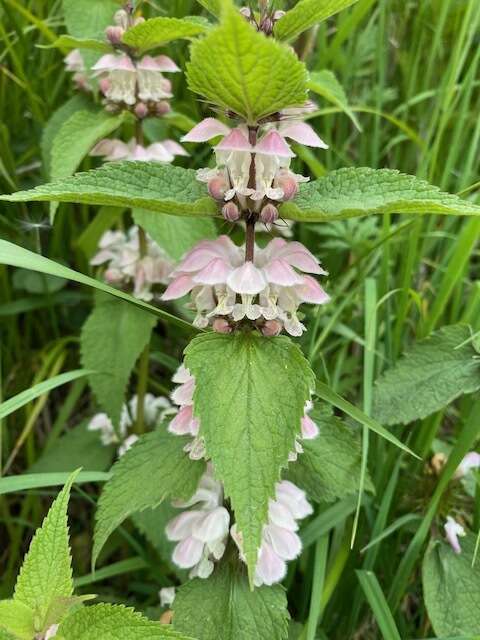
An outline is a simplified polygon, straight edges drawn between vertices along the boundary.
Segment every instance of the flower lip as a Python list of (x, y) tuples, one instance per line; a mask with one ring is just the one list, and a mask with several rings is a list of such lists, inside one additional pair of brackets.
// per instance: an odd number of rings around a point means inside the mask
[(217, 136), (228, 136), (231, 130), (227, 125), (223, 124), (220, 120), (210, 117), (203, 120), (189, 131), (187, 134), (182, 137), (182, 141), (189, 142), (205, 142)]
[(298, 121), (293, 121), (289, 122), (280, 123), (279, 132), (282, 137), (287, 137), (299, 143), (307, 146), (320, 148), (324, 149), (328, 149), (329, 147), (318, 135), (312, 127), (306, 123)]
[(242, 131), (237, 127), (230, 132), (219, 144), (214, 147), (214, 151), (235, 151), (252, 152), (252, 146)]
[(165, 55), (161, 55), (154, 57), (146, 55), (137, 64), (137, 69), (144, 71), (169, 72), (179, 72), (180, 69), (175, 63), (172, 59)]
[(275, 130), (271, 130), (264, 136), (260, 140), (256, 145), (254, 151), (259, 154), (268, 155), (284, 158), (293, 158), (295, 155), (282, 136)]
[(125, 55), (105, 54), (97, 62), (92, 68), (92, 71), (100, 72), (107, 71), (118, 70), (134, 72), (137, 71), (129, 56)]

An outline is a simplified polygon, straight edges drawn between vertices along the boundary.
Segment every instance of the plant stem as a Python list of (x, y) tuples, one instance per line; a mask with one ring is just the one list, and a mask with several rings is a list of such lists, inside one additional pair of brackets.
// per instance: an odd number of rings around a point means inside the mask
[(145, 396), (147, 391), (149, 367), (150, 345), (150, 340), (145, 347), (141, 355), (139, 365), (139, 370), (137, 386), (137, 412), (135, 425), (137, 434), (143, 434), (145, 431), (145, 422), (144, 418), (145, 414)]
[[(257, 214), (252, 211), (248, 211), (246, 221), (246, 234), (245, 257), (245, 262), (249, 261), (253, 262), (254, 258), (255, 234), (255, 225), (257, 218)], [(248, 187), (251, 189), (255, 189), (256, 185), (255, 160), (255, 155), (253, 152), (252, 154), (250, 166)], [(258, 127), (249, 127), (249, 141), (253, 149), (255, 146), (257, 141)]]

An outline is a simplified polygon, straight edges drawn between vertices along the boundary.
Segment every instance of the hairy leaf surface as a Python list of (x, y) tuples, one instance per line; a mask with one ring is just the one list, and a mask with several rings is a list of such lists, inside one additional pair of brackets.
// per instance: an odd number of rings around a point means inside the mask
[(296, 5), (281, 18), (275, 26), (275, 36), (281, 40), (293, 40), (303, 32), (322, 21), (323, 21), (358, 1), (356, 0), (300, 0)]
[(221, 7), (221, 0), (197, 0), (200, 4), (212, 14), (217, 17), (220, 15)]
[(189, 39), (206, 32), (208, 27), (204, 24), (193, 20), (168, 17), (156, 17), (139, 24), (127, 30), (123, 37), (124, 44), (138, 49), (143, 52), (156, 47), (162, 46), (174, 40), (181, 39)]
[[(0, 624), (5, 630), (14, 635), (21, 640), (31, 640), (35, 633), (34, 618), (34, 612), (29, 606), (17, 600), (5, 600), (0, 602)], [(0, 635), (1, 640), (1, 632)]]

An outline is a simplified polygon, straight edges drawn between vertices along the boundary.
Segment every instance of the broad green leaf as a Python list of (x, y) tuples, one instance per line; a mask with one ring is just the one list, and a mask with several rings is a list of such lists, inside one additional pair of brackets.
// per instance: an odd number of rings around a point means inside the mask
[(278, 39), (288, 41), (295, 39), (303, 32), (326, 19), (357, 2), (357, 0), (301, 0), (277, 22), (275, 26), (275, 35)]
[(37, 384), (0, 404), (0, 420), (24, 406), (33, 400), (62, 385), (83, 377), (90, 372), (86, 370), (82, 369), (61, 374), (50, 379)]
[(221, 16), (220, 15), (221, 9), (221, 0), (198, 0), (196, 1), (200, 4), (212, 14), (217, 17)]
[(423, 418), (444, 407), (464, 393), (472, 393), (480, 389), (480, 357), (471, 342), (461, 345), (471, 337), (471, 329), (465, 325), (452, 325), (443, 328), (413, 345), (398, 362), (395, 366), (384, 373), (376, 383), (373, 414), (377, 420), (387, 425), (404, 424)]
[(153, 315), (120, 301), (102, 296), (97, 299), (94, 309), (83, 326), (81, 334), (81, 354), (84, 367), (94, 372), (89, 375), (89, 383), (100, 405), (108, 415), (115, 426), (119, 424), (122, 408), (125, 401), (125, 393), (129, 379), (135, 363), (150, 339), (151, 333), (157, 321)]
[(162, 46), (174, 40), (192, 38), (206, 32), (208, 28), (200, 22), (190, 21), (188, 18), (184, 19), (165, 17), (156, 17), (139, 24), (127, 30), (123, 37), (123, 43), (131, 47), (138, 49), (143, 52), (156, 47)]
[(431, 544), (424, 557), (422, 574), (424, 598), (428, 614), (435, 632), (439, 637), (463, 635), (470, 637), (477, 637), (480, 630), (480, 573), (478, 564), (472, 565), (473, 556), (475, 547), (475, 536), (469, 533), (466, 537), (460, 539), (462, 550), (461, 554), (456, 554), (447, 543), (439, 542)]
[(113, 53), (114, 51), (113, 47), (105, 40), (99, 40), (91, 38), (83, 38), (75, 37), (65, 34), (60, 36), (60, 37), (50, 46), (64, 50), (81, 49), (85, 49), (102, 53)]
[(13, 600), (0, 601), (0, 625), (9, 632), (13, 634), (18, 638), (22, 640), (31, 640), (35, 633), (34, 618), (34, 612), (29, 606), (19, 601)]
[(196, 219), (176, 217), (166, 217), (152, 211), (135, 209), (133, 213), (135, 222), (143, 228), (159, 246), (163, 248), (172, 259), (176, 260), (180, 260), (186, 252), (190, 250), (195, 244), (204, 239), (212, 239), (216, 237), (216, 229), (213, 220), (206, 218)]
[(17, 636), (16, 636), (11, 633), (6, 629), (4, 627), (0, 627), (0, 640), (23, 640)]
[(358, 130), (363, 131), (355, 114), (349, 106), (348, 99), (342, 86), (333, 72), (329, 70), (311, 72), (307, 86), (309, 90), (321, 96), (329, 102), (334, 104), (342, 110), (352, 121)]
[[(334, 417), (324, 420), (317, 420), (314, 414), (312, 417), (318, 424), (320, 432), (319, 436), (313, 440), (302, 440), (303, 454), (299, 454), (297, 461), (289, 465), (287, 477), (293, 482), (305, 490), (311, 498), (319, 502), (330, 502), (358, 492), (360, 483), (361, 455), (361, 448), (358, 435), (341, 421)], [(367, 475), (366, 489), (372, 491), (373, 487), (370, 479)]]
[(253, 576), (262, 529), (267, 519), (269, 498), (273, 498), (282, 467), (286, 467), (289, 453), (294, 450), (304, 406), (314, 386), (313, 374), (299, 348), (286, 337), (267, 339), (255, 333), (244, 332), (231, 336), (212, 333), (195, 338), (185, 350), (185, 365), (197, 379), (194, 399), (195, 413), (200, 419), (200, 433), (205, 439), (206, 449), (213, 462), (217, 476), (224, 483), (226, 496), (230, 498), (239, 530), (243, 535), (245, 552), (251, 577)]
[(222, 20), (219, 26), (211, 30), (206, 37), (193, 43), (191, 47), (191, 60), (187, 65), (187, 78), (190, 89), (203, 96), (212, 103), (228, 111), (233, 112), (252, 125), (265, 117), (288, 107), (299, 106), (305, 103), (307, 97), (306, 90), (307, 73), (304, 64), (298, 60), (294, 52), (272, 39), (256, 31), (230, 2), (226, 2), (222, 14)]
[(206, 580), (196, 579), (185, 584), (178, 590), (173, 606), (174, 614), (174, 628), (180, 631), (191, 635), (200, 640), (285, 640), (288, 636), (288, 625), (289, 617), (285, 591), (282, 586), (260, 587), (251, 592), (246, 574), (240, 567), (225, 561), (216, 567), (214, 573)]
[(307, 222), (329, 221), (376, 214), (394, 213), (415, 214), (475, 215), (480, 215), (480, 207), (458, 197), (441, 191), (439, 188), (415, 177), (401, 173), (395, 170), (384, 169), (376, 170), (368, 168), (345, 168), (332, 172), (324, 177), (301, 186), (299, 194), (294, 201), (280, 205), (280, 214), (283, 218)]
[(169, 625), (165, 625), (149, 620), (134, 610), (121, 605), (99, 604), (82, 608), (69, 616), (60, 626), (58, 634), (62, 640), (151, 640), (175, 638), (179, 640), (189, 640), (186, 636), (174, 632)]
[[(24, 474), (16, 476), (8, 476), (0, 478), (0, 495), (4, 495), (10, 493), (22, 492), (29, 489), (35, 489), (63, 485), (70, 478), (70, 473), (60, 472), (54, 473), (42, 473)], [(75, 479), (76, 484), (102, 482), (107, 481), (110, 477), (110, 473), (100, 472), (80, 472)]]
[(143, 208), (170, 215), (189, 216), (218, 216), (218, 207), (214, 200), (208, 196), (206, 186), (198, 181), (194, 170), (158, 163), (125, 161), (108, 163), (97, 169), (39, 186), (34, 189), (0, 196), (0, 200), (17, 201), (48, 201), (73, 202), (97, 205), (106, 205), (133, 208)]
[(187, 322), (130, 295), (121, 290), (110, 286), (100, 281), (75, 271), (69, 268), (55, 262), (39, 254), (27, 250), (17, 245), (0, 239), (0, 264), (4, 264), (29, 269), (50, 275), (61, 277), (89, 286), (118, 298), (126, 301), (138, 308), (144, 309), (157, 316), (180, 327), (191, 331), (192, 327)]
[(65, 486), (53, 503), (40, 529), (36, 531), (16, 582), (14, 600), (22, 603), (33, 609), (35, 630), (40, 632), (45, 630), (48, 611), (58, 598), (69, 598), (73, 593), (73, 587), (67, 515), (67, 510), (71, 488), (76, 476), (75, 471), (70, 477)]
[(114, 465), (112, 478), (106, 483), (98, 504), (94, 541), (93, 558), (95, 562), (107, 538), (128, 516), (143, 509), (155, 507), (168, 497), (187, 499), (193, 494), (205, 469), (205, 462), (199, 461), (194, 463), (182, 449), (189, 439), (169, 434), (164, 426), (144, 436)]

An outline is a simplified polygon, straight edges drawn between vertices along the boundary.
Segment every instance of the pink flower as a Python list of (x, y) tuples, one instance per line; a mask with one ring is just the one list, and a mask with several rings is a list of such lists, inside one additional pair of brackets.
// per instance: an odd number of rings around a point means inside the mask
[(473, 451), (466, 454), (456, 471), (455, 476), (456, 478), (460, 478), (466, 475), (471, 470), (480, 468), (480, 454), (474, 451)]
[(461, 554), (461, 547), (458, 538), (463, 537), (467, 534), (464, 529), (455, 519), (448, 515), (444, 528), (447, 540), (455, 553), (457, 554)]
[(83, 58), (79, 49), (73, 49), (64, 59), (66, 71), (73, 72), (73, 79), (79, 90), (90, 91), (91, 89)]
[(198, 419), (193, 416), (193, 397), (195, 389), (195, 379), (185, 367), (181, 365), (171, 380), (179, 385), (174, 390), (171, 395), (171, 401), (179, 407), (178, 411), (169, 424), (168, 430), (175, 435), (188, 435), (192, 436), (193, 440), (185, 445), (184, 450), (189, 453), (189, 457), (193, 460), (198, 460), (205, 457), (205, 447), (203, 437), (199, 436), (199, 430), (200, 424)]
[(308, 414), (312, 410), (313, 406), (312, 401), (307, 401), (305, 405), (305, 413), (301, 420), (301, 436), (298, 436), (295, 445), (295, 450), (289, 454), (288, 462), (293, 462), (297, 460), (299, 454), (303, 454), (304, 450), (301, 443), (302, 440), (312, 440), (319, 436), (320, 431), (318, 425), (312, 420)]
[(171, 163), (176, 155), (189, 155), (179, 144), (172, 140), (166, 140), (162, 142), (156, 142), (146, 147), (137, 143), (133, 137), (127, 144), (119, 139), (104, 139), (98, 142), (90, 152), (90, 156), (99, 156), (103, 157), (108, 161), (132, 160), (133, 161), (149, 161), (165, 163)]

